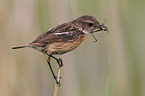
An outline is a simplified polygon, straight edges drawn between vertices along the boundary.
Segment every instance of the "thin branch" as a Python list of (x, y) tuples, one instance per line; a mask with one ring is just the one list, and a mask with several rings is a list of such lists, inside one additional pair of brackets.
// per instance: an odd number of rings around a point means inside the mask
[[(55, 82), (55, 87), (54, 92), (54, 96), (57, 96), (58, 90), (59, 85)], [(61, 67), (58, 68), (57, 81), (60, 81), (60, 71)]]

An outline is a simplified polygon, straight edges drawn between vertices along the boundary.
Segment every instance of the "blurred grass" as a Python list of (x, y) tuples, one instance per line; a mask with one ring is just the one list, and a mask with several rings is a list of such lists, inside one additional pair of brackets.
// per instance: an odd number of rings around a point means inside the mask
[[(63, 59), (64, 63), (64, 67), (62, 69), (62, 85), (59, 89), (59, 96), (145, 96), (145, 75), (144, 77), (145, 69), (145, 49), (145, 34), (144, 30), (145, 22), (145, 6), (144, 8), (145, 0), (90, 0), (34, 0), (0, 0), (0, 45), (1, 43), (0, 52), (0, 96), (53, 96), (54, 81), (51, 74), (46, 62), (47, 56), (43, 55), (36, 51), (28, 48), (20, 50), (12, 50), (9, 48), (13, 45), (20, 45), (28, 43), (34, 39), (40, 34), (50, 28), (62, 23), (76, 18), (82, 15), (87, 14), (97, 17), (100, 22), (103, 22), (104, 18), (108, 20), (105, 22), (109, 29), (110, 34), (104, 33), (101, 37), (102, 33), (97, 33), (95, 34), (98, 39), (98, 43), (94, 43), (92, 36), (88, 36), (88, 37), (78, 48), (71, 52), (59, 57)], [(53, 66), (55, 70), (57, 67), (56, 63), (52, 60)]]

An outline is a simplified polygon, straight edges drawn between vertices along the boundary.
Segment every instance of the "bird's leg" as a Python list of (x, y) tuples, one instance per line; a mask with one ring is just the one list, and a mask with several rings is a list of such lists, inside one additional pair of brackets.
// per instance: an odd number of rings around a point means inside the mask
[(52, 55), (47, 53), (48, 56), (51, 57), (56, 60), (60, 68), (61, 67), (63, 66), (63, 62), (61, 58), (57, 58)]
[(53, 77), (58, 85), (58, 86), (62, 85), (59, 83), (61, 82), (57, 80), (57, 76), (55, 75), (50, 63), (50, 57), (51, 59), (50, 55), (47, 60), (47, 62), (51, 71), (51, 72), (53, 76)]

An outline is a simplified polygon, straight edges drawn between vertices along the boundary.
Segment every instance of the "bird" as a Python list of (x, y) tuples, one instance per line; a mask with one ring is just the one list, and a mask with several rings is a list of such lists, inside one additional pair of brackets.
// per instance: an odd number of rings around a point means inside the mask
[(98, 40), (94, 37), (93, 33), (102, 31), (106, 31), (109, 32), (107, 27), (106, 27), (103, 22), (102, 24), (93, 16), (88, 15), (84, 15), (82, 16), (77, 18), (71, 21), (61, 24), (60, 24), (55, 27), (51, 28), (37, 37), (37, 38), (28, 44), (25, 45), (15, 46), (10, 47), (13, 49), (25, 48), (26, 47), (33, 48), (43, 53), (44, 54), (48, 55), (48, 57), (47, 62), (49, 66), (52, 73), (54, 80), (55, 78), (56, 83), (60, 85), (60, 81), (57, 80), (57, 76), (55, 75), (53, 70), (51, 66), (50, 59), (51, 58), (55, 59), (59, 66), (60, 67), (64, 66), (63, 65), (63, 62), (61, 58), (57, 58), (53, 55), (61, 55), (71, 51), (78, 47), (86, 37), (90, 34), (93, 34), (91, 35), (95, 38), (96, 42)]

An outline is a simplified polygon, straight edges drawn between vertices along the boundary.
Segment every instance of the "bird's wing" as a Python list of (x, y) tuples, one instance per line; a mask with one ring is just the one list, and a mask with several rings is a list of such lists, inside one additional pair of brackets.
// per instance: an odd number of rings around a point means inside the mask
[(49, 30), (43, 33), (39, 36), (33, 41), (29, 44), (36, 43), (45, 44), (49, 44), (55, 42), (68, 42), (73, 41), (80, 37), (80, 36), (84, 34), (78, 29), (71, 26), (67, 26), (69, 25), (67, 23), (63, 23), (65, 24), (59, 25), (56, 27), (52, 28)]

